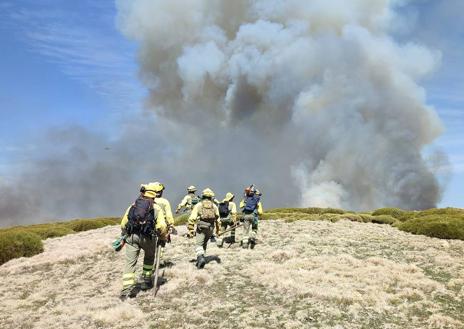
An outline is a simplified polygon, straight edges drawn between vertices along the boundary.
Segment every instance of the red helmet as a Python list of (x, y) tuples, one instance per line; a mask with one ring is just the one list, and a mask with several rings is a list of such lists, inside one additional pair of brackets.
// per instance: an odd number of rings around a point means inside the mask
[(245, 189), (245, 195), (252, 195), (256, 193), (256, 189), (254, 184), (251, 185), (246, 188)]

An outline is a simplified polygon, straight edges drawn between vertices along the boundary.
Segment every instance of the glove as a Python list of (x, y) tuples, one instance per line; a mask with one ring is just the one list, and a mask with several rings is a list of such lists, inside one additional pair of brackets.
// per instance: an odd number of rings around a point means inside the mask
[(166, 244), (166, 241), (164, 240), (158, 239), (158, 245), (159, 245), (164, 248)]

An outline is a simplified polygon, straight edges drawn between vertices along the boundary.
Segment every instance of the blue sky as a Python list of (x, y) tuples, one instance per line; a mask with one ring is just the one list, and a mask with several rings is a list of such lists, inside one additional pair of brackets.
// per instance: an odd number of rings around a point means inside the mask
[[(0, 111), (2, 119), (0, 123), (0, 179), (8, 180), (14, 168), (28, 160), (28, 155), (35, 146), (34, 140), (50, 128), (77, 124), (99, 132), (103, 132), (111, 138), (116, 136), (125, 117), (138, 113), (142, 110), (145, 91), (137, 79), (136, 46), (128, 41), (118, 32), (115, 22), (116, 11), (113, 0), (90, 1), (46, 0), (37, 1), (29, 0), (0, 0)], [(406, 32), (398, 33), (397, 38), (421, 43), (442, 52), (442, 65), (436, 73), (420, 83), (427, 89), (428, 103), (436, 108), (446, 127), (445, 133), (429, 149), (442, 149), (449, 157), (451, 166), (442, 170), (441, 180), (448, 182), (441, 206), (464, 207), (464, 77), (464, 27), (461, 16), (464, 11), (464, 0), (417, 0), (402, 10), (416, 26)]]

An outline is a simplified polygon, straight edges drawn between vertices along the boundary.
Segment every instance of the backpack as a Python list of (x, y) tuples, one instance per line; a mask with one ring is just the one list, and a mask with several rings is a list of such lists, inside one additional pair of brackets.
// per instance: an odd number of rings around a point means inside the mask
[(229, 216), (230, 212), (229, 207), (229, 202), (226, 201), (226, 202), (219, 203), (219, 213), (221, 218), (225, 218)]
[(128, 221), (126, 225), (126, 229), (129, 235), (134, 233), (146, 235), (150, 235), (153, 233), (155, 225), (155, 212), (153, 206), (153, 201), (144, 197), (140, 196), (136, 200), (129, 210), (128, 215)]
[(215, 221), (216, 219), (216, 214), (213, 201), (208, 200), (204, 200), (201, 205), (201, 209), (199, 214), (202, 221)]
[(243, 211), (246, 213), (250, 213), (254, 212), (257, 208), (259, 201), (260, 203), (260, 198), (255, 195), (251, 196), (247, 196), (245, 202), (245, 206)]
[(192, 195), (191, 200), (191, 204), (193, 208), (197, 203), (201, 202), (200, 201), (200, 198), (196, 195)]

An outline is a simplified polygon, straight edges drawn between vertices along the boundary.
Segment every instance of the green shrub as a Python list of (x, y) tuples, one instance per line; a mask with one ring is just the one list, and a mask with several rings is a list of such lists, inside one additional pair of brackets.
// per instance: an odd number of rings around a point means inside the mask
[(330, 221), (333, 222), (337, 222), (342, 219), (345, 218), (340, 214), (326, 213), (319, 216), (320, 220)]
[(403, 216), (404, 216), (405, 212), (404, 210), (397, 208), (382, 208), (375, 210), (372, 214), (373, 216), (388, 215), (394, 218), (400, 219), (399, 218)]
[(4, 231), (0, 233), (0, 265), (14, 258), (23, 257), (29, 257), (43, 252), (43, 245), (40, 236), (36, 234), (27, 231), (15, 230), (9, 231)]
[(343, 214), (347, 212), (345, 211), (340, 209), (332, 208), (322, 208), (312, 207), (310, 208), (283, 208), (271, 209), (267, 212), (278, 213), (295, 213), (314, 214)]
[(412, 219), (400, 224), (397, 226), (400, 230), (416, 234), (445, 239), (457, 239), (464, 240), (464, 218), (452, 217), (445, 217), (434, 215), (430, 215)]
[(100, 218), (96, 218), (94, 219), (100, 222), (105, 223), (107, 225), (119, 225), (121, 221), (121, 217), (104, 217)]
[(395, 225), (397, 222), (398, 224), (398, 219), (395, 218), (389, 215), (379, 215), (377, 216), (372, 216), (371, 222), (377, 224), (382, 224)]
[(79, 220), (74, 220), (67, 223), (66, 227), (76, 232), (88, 231), (89, 230), (95, 229), (114, 224), (109, 224), (104, 221), (100, 221), (95, 219), (77, 219)]
[(346, 213), (340, 216), (343, 220), (344, 219), (356, 222), (363, 222), (363, 219), (361, 215), (360, 214), (350, 213)]
[(39, 224), (27, 226), (20, 226), (7, 228), (0, 230), (0, 233), (5, 232), (28, 232), (36, 234), (41, 237), (42, 240), (49, 238), (62, 236), (73, 233), (75, 232), (62, 224), (50, 224)]
[(434, 215), (437, 216), (445, 217), (462, 218), (464, 219), (464, 209), (454, 208), (432, 208), (434, 209), (422, 210), (424, 211), (415, 212), (415, 216), (413, 217), (422, 217)]
[(63, 225), (56, 225), (50, 224), (52, 225), (46, 225), (38, 227), (30, 226), (32, 227), (25, 227), (24, 230), (39, 235), (42, 240), (44, 240), (48, 238), (59, 237), (74, 233), (75, 232), (71, 229)]
[(382, 208), (375, 210), (372, 214), (373, 216), (388, 215), (398, 220), (399, 221), (404, 222), (411, 219), (416, 218), (416, 216), (421, 213), (417, 211), (410, 211), (404, 210), (397, 208)]
[(41, 240), (54, 237), (60, 237), (77, 232), (104, 227), (105, 226), (119, 224), (121, 218), (111, 217), (103, 217), (105, 218), (87, 219), (80, 219), (67, 222), (60, 222), (44, 224), (40, 224), (25, 226), (19, 226), (0, 229), (0, 264), (14, 258), (31, 256), (39, 253), (43, 251), (43, 245)]
[(282, 214), (270, 212), (265, 212), (261, 215), (260, 219), (263, 220), (272, 220), (282, 218)]
[(174, 223), (176, 226), (179, 225), (183, 225), (187, 224), (188, 219), (189, 215), (189, 213), (185, 213), (180, 215), (179, 215), (174, 218)]

